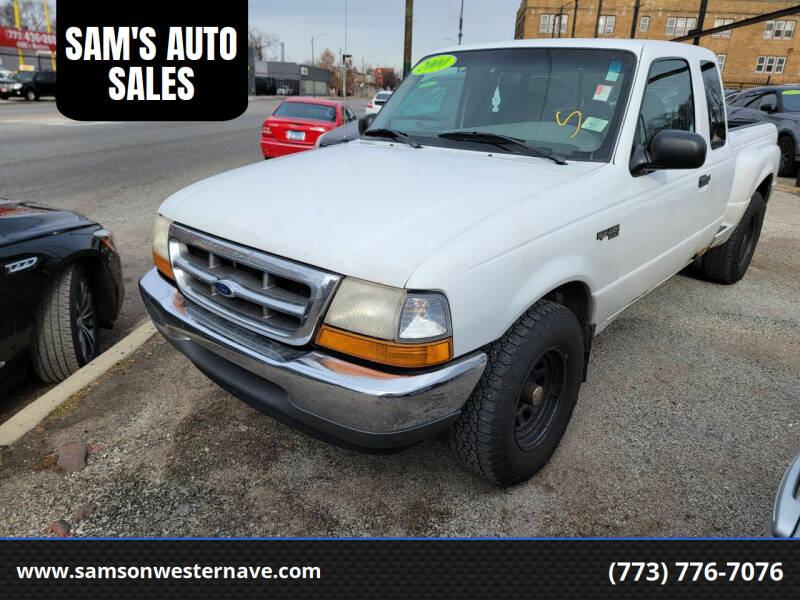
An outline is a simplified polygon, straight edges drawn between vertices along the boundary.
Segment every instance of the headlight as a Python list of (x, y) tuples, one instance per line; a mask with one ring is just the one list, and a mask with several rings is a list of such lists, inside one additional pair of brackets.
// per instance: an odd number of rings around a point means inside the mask
[(452, 358), (452, 343), (449, 311), (446, 298), (441, 294), (430, 292), (418, 293), (345, 277), (338, 289), (324, 320), (324, 324), (317, 339), (318, 344), (349, 354), (377, 362), (396, 366), (421, 367), (443, 362)]
[(20, 89), (24, 86), (20, 83), (16, 83), (14, 84), (13, 84), (12, 88), (16, 90)]
[(154, 262), (159, 271), (166, 276), (173, 280), (176, 280), (169, 261), (168, 239), (169, 229), (171, 221), (161, 215), (157, 215), (154, 226), (153, 239), (153, 246), (152, 250)]

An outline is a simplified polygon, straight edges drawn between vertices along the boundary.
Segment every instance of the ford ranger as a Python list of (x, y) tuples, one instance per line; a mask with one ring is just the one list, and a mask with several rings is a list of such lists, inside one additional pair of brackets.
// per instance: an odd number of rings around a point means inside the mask
[[(362, 450), (385, 451), (404, 447), (447, 429), (454, 451), (471, 472), (503, 486), (527, 480), (548, 461), (563, 436), (585, 378), (592, 339), (632, 303), (693, 262), (711, 282), (731, 285), (743, 277), (753, 256), (778, 168), (779, 155), (774, 124), (727, 127), (722, 85), (714, 53), (692, 45), (645, 40), (543, 39), (456, 47), (422, 58), (377, 115), (364, 116), (362, 136), (351, 142), (244, 167), (200, 181), (174, 194), (161, 205), (155, 224), (153, 253), (156, 267), (139, 282), (142, 296), (158, 330), (205, 374), (229, 392), (279, 420), (325, 440)], [(359, 169), (357, 186), (324, 186), (355, 166)], [(390, 191), (379, 194), (387, 172), (397, 174)]]

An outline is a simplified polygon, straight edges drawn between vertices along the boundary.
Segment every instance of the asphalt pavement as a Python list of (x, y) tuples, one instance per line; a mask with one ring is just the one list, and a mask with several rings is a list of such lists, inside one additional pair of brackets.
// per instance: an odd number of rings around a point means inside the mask
[[(745, 279), (732, 286), (713, 285), (686, 273), (676, 276), (633, 306), (595, 340), (588, 376), (563, 441), (549, 464), (529, 481), (509, 489), (498, 489), (463, 471), (440, 436), (398, 454), (372, 457), (334, 447), (305, 436), (261, 414), (215, 386), (157, 334), (135, 354), (58, 408), (47, 420), (10, 448), (0, 449), (0, 536), (45, 535), (48, 524), (91, 510), (91, 514), (72, 525), (70, 535), (89, 536), (763, 536), (781, 476), (800, 444), (800, 195), (780, 191), (770, 200), (761, 240)], [(83, 442), (92, 448), (86, 468), (69, 474), (55, 467), (55, 451), (70, 442)]]
[[(80, 212), (97, 221), (112, 232), (121, 255), (126, 295), (120, 316), (113, 330), (101, 333), (101, 349), (106, 349), (132, 330), (147, 315), (135, 284), (151, 265), (152, 227), (157, 208), (172, 193), (203, 178), (263, 159), (259, 143), (262, 122), (282, 99), (273, 97), (252, 97), (247, 111), (237, 119), (221, 122), (76, 122), (59, 115), (54, 99), (29, 102), (18, 100), (0, 101), (0, 198), (32, 201)], [(47, 389), (31, 375), (26, 382), (0, 397), (0, 422)], [(358, 115), (363, 113), (367, 99), (354, 98), (347, 100)]]

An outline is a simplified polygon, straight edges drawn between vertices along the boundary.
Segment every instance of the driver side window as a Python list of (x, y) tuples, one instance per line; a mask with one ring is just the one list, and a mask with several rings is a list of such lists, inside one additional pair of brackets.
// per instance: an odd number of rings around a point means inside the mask
[(686, 61), (679, 59), (662, 59), (654, 62), (651, 66), (639, 116), (635, 143), (647, 147), (656, 132), (666, 129), (689, 131), (695, 131), (694, 114), (694, 103), (689, 65)]

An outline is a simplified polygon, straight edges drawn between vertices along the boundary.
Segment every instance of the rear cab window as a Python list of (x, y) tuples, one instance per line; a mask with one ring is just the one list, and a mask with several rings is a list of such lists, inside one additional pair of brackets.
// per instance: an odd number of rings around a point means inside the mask
[(712, 149), (719, 148), (725, 144), (726, 136), (725, 107), (725, 103), (717, 65), (715, 62), (707, 61), (702, 61), (700, 65), (705, 92), (709, 123), (709, 132)]
[(281, 117), (336, 122), (336, 107), (328, 105), (313, 103), (291, 101), (293, 102), (284, 102), (275, 109), (273, 116)]

